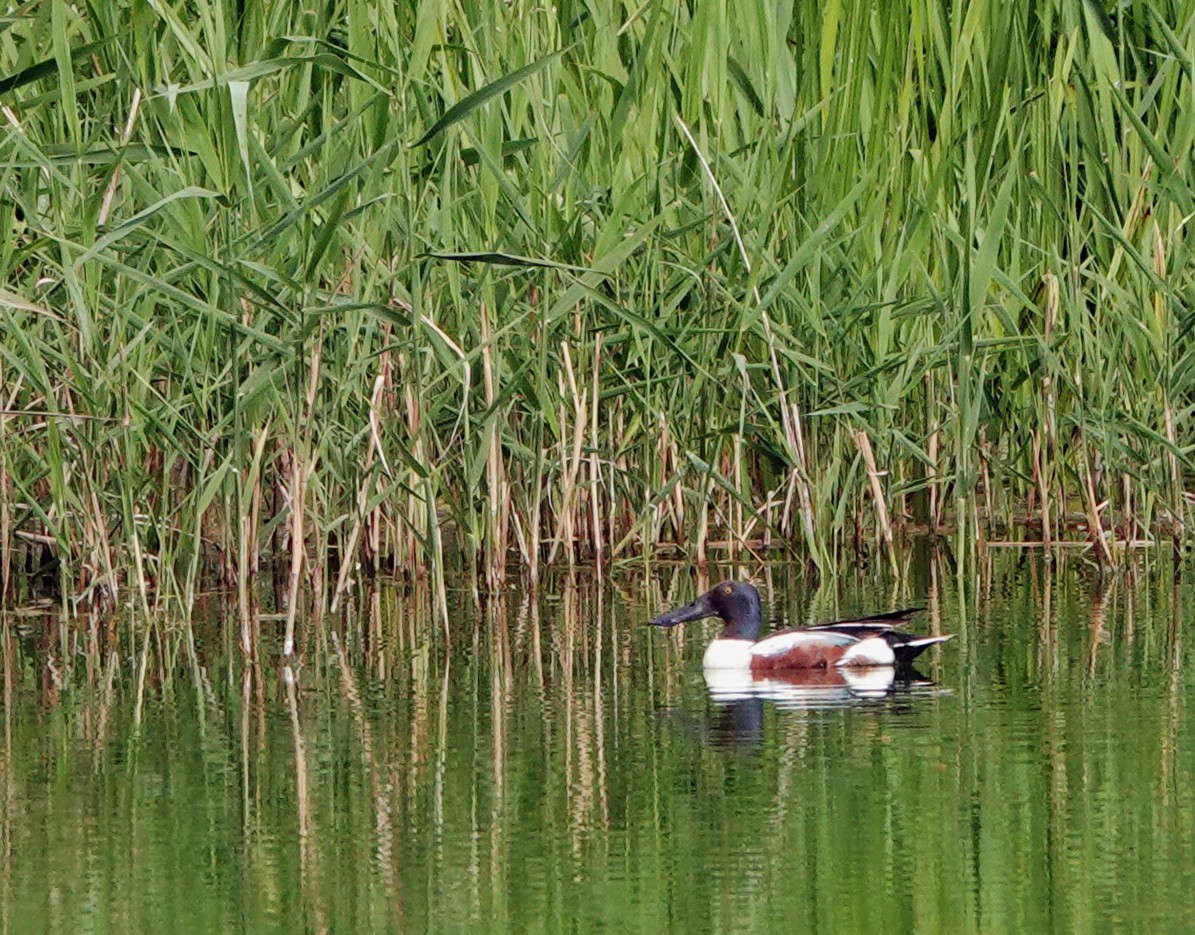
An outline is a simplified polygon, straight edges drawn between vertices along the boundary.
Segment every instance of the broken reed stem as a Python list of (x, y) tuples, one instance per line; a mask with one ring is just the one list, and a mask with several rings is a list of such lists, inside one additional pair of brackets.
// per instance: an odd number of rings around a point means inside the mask
[(1104, 530), (1101, 516), (1102, 508), (1097, 498), (1093, 476), (1085, 450), (1081, 465), (1083, 476), (1084, 499), (1090, 536), (1097, 547), (1097, 554), (1102, 564), (1106, 563), (1110, 567), (1116, 567), (1117, 563), (1113, 549)]

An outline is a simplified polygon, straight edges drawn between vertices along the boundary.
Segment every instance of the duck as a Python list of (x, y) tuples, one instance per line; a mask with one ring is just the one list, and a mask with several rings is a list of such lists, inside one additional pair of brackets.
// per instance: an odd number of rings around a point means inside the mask
[(893, 667), (907, 666), (928, 647), (951, 639), (953, 634), (933, 636), (914, 636), (896, 629), (923, 609), (910, 608), (797, 629), (779, 631), (761, 639), (762, 615), (759, 593), (753, 585), (744, 581), (723, 581), (685, 606), (661, 614), (647, 622), (650, 626), (668, 628), (688, 622), (713, 617), (721, 618), (725, 626), (704, 652), (703, 667), (707, 670), (740, 670), (758, 676), (786, 670), (884, 666)]

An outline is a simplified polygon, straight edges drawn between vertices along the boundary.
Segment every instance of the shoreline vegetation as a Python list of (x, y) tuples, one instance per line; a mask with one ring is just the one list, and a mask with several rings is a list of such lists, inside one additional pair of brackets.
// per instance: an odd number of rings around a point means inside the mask
[(1101, 566), (1116, 566), (1130, 548), (1191, 538), (1195, 175), (1195, 0), (1157, 4), (1044, 3), (717, 3), (329, 2), (19, 4), (0, 23), (0, 479), (0, 596), (12, 597), (18, 578), (47, 568), (71, 606), (123, 603), (188, 612), (212, 583), (238, 589), (245, 651), (255, 574), (269, 562), (286, 567), (287, 655), (301, 596), (335, 607), (362, 572), (432, 577), (443, 601), (444, 567), (463, 563), (494, 588), (515, 564), (535, 581), (544, 567), (677, 553), (694, 562), (768, 549), (824, 570), (861, 549), (893, 565), (912, 534), (949, 535), (957, 544), (1089, 547)]

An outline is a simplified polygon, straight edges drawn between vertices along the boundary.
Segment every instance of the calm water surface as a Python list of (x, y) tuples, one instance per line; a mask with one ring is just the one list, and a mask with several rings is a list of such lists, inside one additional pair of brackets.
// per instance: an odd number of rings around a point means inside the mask
[(309, 624), (294, 685), (277, 669), (245, 670), (213, 624), (190, 631), (168, 620), (110, 639), (105, 622), (10, 614), (3, 618), (4, 732), (0, 763), (0, 922), (5, 933), (170, 931), (519, 932), (1190, 932), (1190, 895), (1195, 889), (1195, 695), (1186, 628), (1195, 593), (1167, 560), (1099, 584), (1083, 563), (1009, 555), (961, 583), (943, 561), (925, 561), (898, 587), (860, 573), (812, 592), (789, 568), (756, 569), (773, 624), (795, 625), (910, 603), (929, 604), (919, 628), (959, 634), (923, 664), (921, 679), (884, 686), (803, 685), (710, 693), (699, 658), (716, 625), (703, 622), (669, 634), (639, 625), (669, 601), (688, 601), (703, 583), (681, 572), (596, 585), (591, 578), (551, 581), (532, 600), (518, 584), (483, 610), (458, 594), (447, 641), (424, 594), (393, 590), (371, 596), (342, 619)]

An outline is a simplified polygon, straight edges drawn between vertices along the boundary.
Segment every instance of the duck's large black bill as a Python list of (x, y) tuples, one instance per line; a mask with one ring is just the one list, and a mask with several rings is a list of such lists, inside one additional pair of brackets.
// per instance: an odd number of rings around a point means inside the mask
[(662, 614), (648, 621), (648, 625), (659, 627), (671, 627), (683, 623), (715, 616), (718, 613), (704, 594), (688, 605)]

